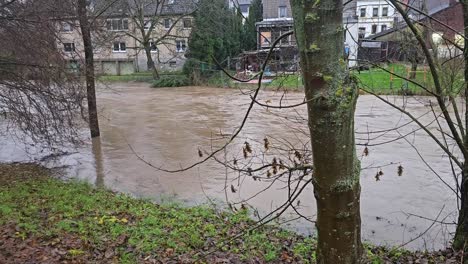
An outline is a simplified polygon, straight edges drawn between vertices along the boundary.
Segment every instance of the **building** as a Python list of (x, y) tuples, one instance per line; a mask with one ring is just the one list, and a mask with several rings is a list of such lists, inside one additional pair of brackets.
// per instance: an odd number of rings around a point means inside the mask
[(241, 12), (243, 17), (246, 18), (248, 17), (249, 13), (249, 9), (252, 2), (252, 0), (229, 0), (229, 7), (232, 8), (239, 8), (239, 9)]
[[(293, 23), (292, 12), (289, 0), (263, 0), (263, 21), (257, 23), (257, 30), (258, 34), (257, 41), (257, 49), (264, 52), (271, 48), (271, 45), (283, 34), (292, 30), (293, 30)], [(349, 66), (352, 67), (356, 65), (357, 47), (358, 49), (358, 28), (357, 23), (358, 21), (355, 15), (355, 1), (352, 1), (344, 7), (343, 20), (345, 31), (345, 49), (348, 54)], [(290, 36), (282, 40), (277, 46), (281, 51), (278, 56), (280, 61), (289, 61), (295, 63), (298, 61), (296, 40), (294, 35), (290, 35)]]
[(395, 21), (398, 21), (400, 16), (397, 13), (393, 5), (389, 2), (385, 0), (356, 0), (356, 13), (358, 17), (358, 30), (359, 38), (365, 38), (369, 36), (386, 30), (393, 27)]
[[(431, 17), (431, 19), (415, 10), (410, 11), (415, 22), (425, 26), (428, 31), (426, 42), (428, 46), (437, 51), (436, 54), (440, 57), (447, 57), (454, 56), (462, 52), (452, 44), (454, 43), (463, 48), (464, 42), (464, 26), (462, 5), (459, 1), (453, 0), (427, 0), (424, 4), (423, 11)], [(364, 41), (374, 43), (377, 48), (388, 44), (385, 43), (402, 43), (407, 35), (409, 30), (405, 22), (402, 21), (392, 28), (367, 37)], [(385, 55), (382, 52), (381, 58), (387, 57), (392, 58), (402, 57), (397, 54), (393, 54), (387, 51)], [(396, 48), (394, 53), (398, 51)], [(381, 45), (376, 43), (381, 43)]]
[[(141, 27), (136, 26), (136, 22), (132, 17), (132, 11), (127, 10), (126, 2), (122, 0), (121, 5), (117, 4), (103, 15), (99, 22), (100, 27), (94, 32), (93, 37), (95, 64), (96, 73), (108, 75), (121, 75), (148, 70), (146, 53), (138, 39), (142, 37)], [(193, 9), (193, 0), (171, 0), (160, 9), (152, 22), (156, 24), (152, 33), (155, 39), (167, 35), (164, 40), (151, 47), (151, 55), (155, 63), (156, 68), (160, 70), (178, 70), (182, 68), (186, 60), (185, 56), (192, 25), (192, 18), (188, 15)], [(70, 60), (72, 67), (78, 67), (79, 62), (85, 55), (78, 23), (74, 21), (62, 21), (60, 25), (60, 42), (57, 46), (62, 49), (64, 56)], [(144, 9), (145, 24), (144, 29), (148, 31), (155, 10), (148, 6)]]

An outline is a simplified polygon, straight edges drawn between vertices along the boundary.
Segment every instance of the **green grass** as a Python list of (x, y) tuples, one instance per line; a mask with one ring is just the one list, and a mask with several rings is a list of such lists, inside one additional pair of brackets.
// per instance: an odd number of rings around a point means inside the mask
[[(399, 95), (403, 94), (408, 95), (425, 95), (429, 94), (417, 85), (396, 76), (390, 78), (391, 74), (383, 70), (376, 67), (373, 67), (368, 70), (359, 72), (355, 70), (351, 72), (359, 81), (360, 88), (379, 94)], [(265, 88), (274, 89), (281, 87), (287, 89), (303, 89), (303, 81), (301, 76), (297, 74), (293, 74), (291, 75), (282, 75), (277, 77), (269, 84), (264, 85)], [(433, 87), (433, 83), (432, 76), (428, 69), (425, 74), (422, 66), (419, 66), (414, 81), (432, 91)], [(400, 76), (407, 78), (408, 74), (407, 70), (410, 66), (402, 64), (391, 64), (383, 66), (384, 68)], [(460, 86), (462, 82), (454, 85), (456, 86)]]
[[(143, 263), (155, 261), (165, 263), (171, 261), (175, 263), (186, 262), (211, 263), (217, 258), (226, 259), (236, 263), (246, 262), (254, 259), (261, 263), (267, 262), (280, 263), (316, 263), (316, 241), (271, 225), (244, 233), (241, 237), (234, 239), (232, 237), (251, 227), (253, 223), (247, 210), (241, 210), (236, 213), (217, 211), (207, 206), (186, 207), (175, 203), (159, 205), (147, 200), (137, 199), (102, 189), (97, 189), (86, 183), (74, 181), (65, 182), (49, 177), (49, 171), (33, 164), (0, 164), (0, 238), (3, 243), (1, 253), (10, 252), (5, 255), (18, 253), (12, 257), (44, 256), (53, 259), (60, 253), (60, 262), (87, 263)], [(427, 260), (431, 263), (445, 263), (446, 257), (441, 251), (417, 253), (404, 250), (364, 245), (369, 263), (377, 264), (392, 263), (405, 263), (410, 260)], [(12, 258), (16, 262), (33, 262)], [(207, 251), (214, 254), (204, 255)]]
[[(132, 82), (130, 81), (137, 82), (153, 82), (153, 80), (152, 73), (148, 71), (144, 72), (137, 72), (132, 74), (124, 75), (116, 76), (118, 75), (103, 75), (98, 77), (99, 82), (100, 81), (107, 82)], [(161, 77), (168, 76), (177, 75), (181, 74), (181, 72), (161, 72), (159, 73)]]
[[(184, 256), (190, 259), (197, 260), (196, 254), (213, 249), (219, 254), (224, 254), (230, 257), (246, 260), (256, 258), (266, 262), (277, 261), (285, 254), (303, 263), (310, 263), (314, 244), (313, 239), (301, 237), (289, 232), (270, 226), (253, 231), (229, 243), (221, 243), (232, 235), (240, 232), (254, 223), (248, 218), (248, 212), (243, 210), (237, 213), (218, 212), (207, 206), (185, 207), (176, 204), (158, 205), (146, 200), (142, 200), (100, 189), (96, 189), (88, 184), (80, 182), (64, 182), (46, 177), (32, 178), (0, 186), (0, 226), (10, 224), (15, 226), (15, 236), (21, 240), (33, 239), (38, 240), (47, 240), (66, 237), (77, 237), (83, 242), (78, 247), (69, 249), (67, 254), (70, 259), (81, 257), (90, 257), (92, 250), (105, 251), (109, 248), (114, 248), (120, 263), (133, 263), (148, 257), (161, 260), (174, 256)], [(284, 249), (283, 245), (287, 240), (292, 246), (288, 249)], [(115, 242), (126, 240), (125, 245)]]
[[(358, 79), (362, 88), (378, 94), (397, 94), (420, 95), (426, 95), (428, 93), (419, 87), (419, 86), (401, 78), (394, 76), (391, 78), (392, 74), (376, 67), (360, 72), (354, 71), (354, 74)], [(420, 65), (416, 74), (415, 82), (431, 90), (433, 85), (432, 77), (428, 69), (424, 74), (424, 69)], [(407, 78), (409, 78), (407, 70), (409, 67), (402, 64), (392, 64), (382, 67), (397, 75)]]

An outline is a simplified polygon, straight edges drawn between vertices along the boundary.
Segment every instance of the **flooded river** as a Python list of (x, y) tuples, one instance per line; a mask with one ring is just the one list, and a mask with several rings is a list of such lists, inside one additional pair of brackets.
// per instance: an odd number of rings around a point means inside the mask
[[(208, 199), (221, 203), (227, 200), (234, 203), (250, 197), (267, 186), (266, 182), (255, 181), (250, 177), (242, 178), (241, 185), (237, 179), (238, 173), (228, 170), (221, 164), (212, 160), (190, 170), (176, 173), (169, 173), (154, 169), (140, 160), (141, 158), (157, 167), (168, 169), (179, 169), (201, 160), (197, 151), (208, 152), (225, 142), (220, 136), (232, 134), (240, 124), (246, 112), (250, 99), (249, 95), (243, 95), (239, 90), (196, 87), (153, 89), (141, 84), (116, 84), (99, 90), (98, 97), (102, 137), (101, 142), (89, 143), (74, 154), (63, 157), (52, 165), (63, 164), (70, 165), (67, 170), (68, 176), (87, 180), (97, 185), (155, 200), (176, 199), (191, 205), (207, 203)], [(430, 221), (439, 215), (438, 221), (452, 223), (456, 218), (456, 201), (454, 193), (428, 168), (411, 145), (416, 146), (420, 154), (447, 183), (454, 185), (450, 164), (442, 152), (423, 131), (419, 130), (407, 136), (408, 141), (395, 139), (416, 129), (414, 123), (404, 126), (395, 131), (380, 133), (373, 132), (398, 127), (408, 123), (409, 119), (372, 96), (360, 96), (356, 112), (357, 150), (363, 169), (361, 174), (362, 196), (361, 203), (363, 238), (374, 243), (386, 245), (399, 245), (420, 237), (405, 246), (414, 249), (420, 248), (436, 249), (444, 247), (449, 241), (453, 226)], [(245, 141), (261, 143), (266, 136), (272, 145), (280, 142), (299, 148), (308, 147), (307, 136), (300, 131), (307, 131), (307, 126), (297, 118), (305, 118), (305, 106), (294, 109), (273, 110), (256, 105), (238, 139), (224, 152), (219, 153), (218, 158), (242, 158), (241, 146)], [(283, 203), (288, 195), (283, 184), (274, 184), (271, 188), (248, 201), (263, 214)], [(414, 98), (404, 101), (398, 97), (386, 97), (398, 104), (405, 104), (406, 108), (426, 123), (433, 119), (432, 113), (428, 113), (428, 98)], [(283, 105), (300, 103), (303, 99), (303, 93), (260, 92), (259, 101), (273, 105), (279, 104), (280, 100)], [(3, 151), (0, 155), (1, 161), (15, 161), (33, 158), (7, 137), (2, 142)], [(311, 187), (300, 196), (302, 213), (313, 218), (316, 207)], [(303, 220), (288, 223), (290, 228), (308, 235), (313, 233), (313, 225)], [(363, 156), (363, 144), (368, 144), (369, 156)], [(378, 182), (375, 177), (380, 169), (384, 173)], [(403, 166), (403, 175), (397, 175), (399, 165)], [(234, 194), (229, 187), (225, 193), (225, 185), (237, 188)]]

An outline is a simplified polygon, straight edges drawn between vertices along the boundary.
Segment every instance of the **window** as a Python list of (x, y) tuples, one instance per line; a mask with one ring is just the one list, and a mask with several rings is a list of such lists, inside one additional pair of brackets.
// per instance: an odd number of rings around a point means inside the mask
[(364, 27), (360, 27), (358, 30), (358, 38), (360, 39), (365, 37), (366, 28)]
[(387, 30), (387, 25), (382, 25), (381, 27), (381, 31), (383, 31)]
[(287, 17), (287, 7), (285, 6), (279, 6), (278, 11), (278, 16), (281, 18)]
[(372, 25), (371, 33), (374, 34), (377, 32), (377, 25)]
[(75, 44), (73, 43), (63, 43), (64, 45), (64, 51), (67, 52), (74, 52), (75, 50)]
[(177, 62), (175, 61), (170, 61), (169, 64), (170, 67), (175, 68), (177, 64)]
[(172, 26), (172, 20), (168, 18), (164, 19), (164, 26), (167, 30), (168, 29)]
[(152, 22), (148, 20), (144, 22), (144, 30), (149, 30), (152, 24)]
[(186, 41), (184, 40), (177, 40), (176, 43), (176, 51), (179, 52), (185, 52), (186, 50)]
[(151, 41), (150, 40), (150, 44), (149, 42), (150, 46), (151, 52), (158, 52), (158, 49), (155, 43)]
[(243, 13), (248, 13), (249, 11), (250, 4), (241, 4), (240, 3), (239, 8), (242, 14)]
[(61, 25), (61, 31), (64, 32), (69, 32), (73, 31), (71, 24), (67, 22), (62, 22)]
[(186, 28), (191, 28), (192, 26), (192, 20), (188, 18), (184, 19), (183, 20), (183, 27)]
[(382, 10), (382, 15), (383, 17), (387, 17), (388, 15), (388, 7), (383, 7)]
[(119, 31), (128, 30), (128, 20), (126, 19), (110, 19), (106, 21), (107, 30), (114, 31)]
[(375, 7), (373, 9), (373, 17), (378, 17), (378, 12), (379, 14), (378, 10), (379, 12), (379, 8)]
[(366, 8), (361, 8), (360, 11), (360, 17), (366, 17)]
[(124, 42), (114, 42), (113, 47), (113, 52), (126, 52), (126, 43)]

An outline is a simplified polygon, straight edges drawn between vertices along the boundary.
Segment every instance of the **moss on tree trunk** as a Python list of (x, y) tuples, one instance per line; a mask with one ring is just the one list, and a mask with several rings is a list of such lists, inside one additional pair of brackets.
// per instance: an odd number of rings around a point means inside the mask
[(360, 163), (356, 156), (354, 133), (354, 115), (358, 92), (355, 82), (349, 75), (346, 62), (343, 58), (344, 49), (343, 12), (343, 1), (329, 0), (291, 0), (295, 25), (295, 32), (300, 52), (302, 69), (304, 77), (306, 96), (308, 100), (308, 108), (309, 126), (311, 135), (314, 169), (314, 193), (317, 204), (317, 221), (316, 225), (318, 233), (317, 263), (360, 263), (362, 256), (360, 208), (360, 185), (359, 181)]

